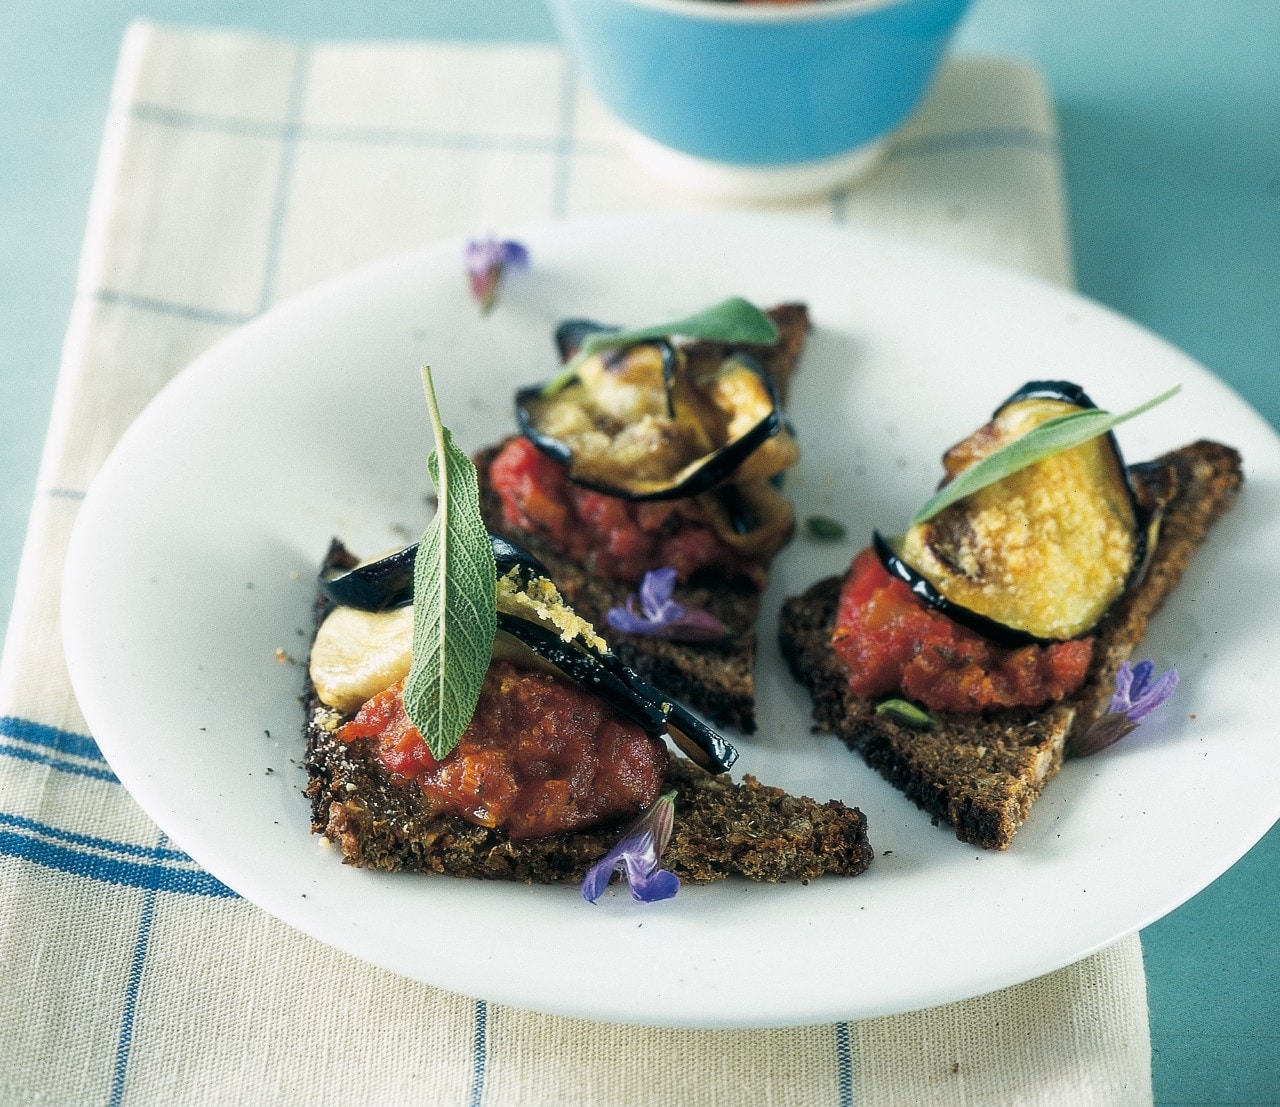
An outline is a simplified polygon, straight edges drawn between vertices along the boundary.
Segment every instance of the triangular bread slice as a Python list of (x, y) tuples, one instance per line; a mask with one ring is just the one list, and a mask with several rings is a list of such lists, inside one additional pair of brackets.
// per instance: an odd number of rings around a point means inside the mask
[[(615, 653), (649, 682), (710, 717), (718, 725), (735, 727), (747, 733), (754, 732), (754, 671), (760, 591), (750, 582), (716, 579), (705, 573), (704, 578), (677, 587), (675, 598), (685, 606), (707, 609), (724, 623), (731, 633), (724, 644), (691, 643), (605, 632)], [(490, 530), (526, 548), (546, 565), (559, 590), (582, 616), (603, 629), (607, 626), (606, 614), (611, 607), (623, 606), (636, 589), (635, 584), (598, 578), (580, 563), (562, 554), (538, 537), (505, 523), (500, 498), (487, 481), (490, 465), (501, 448), (500, 444), (477, 454), (474, 459), (480, 476), (482, 513)], [(776, 346), (764, 347), (698, 343), (698, 356), (709, 360), (724, 357), (731, 348), (753, 352), (773, 378), (780, 397), (784, 400), (811, 325), (806, 307), (792, 302), (768, 310), (782, 336)]]
[(817, 727), (834, 732), (892, 784), (936, 820), (950, 822), (960, 840), (987, 849), (1006, 850), (1048, 780), (1060, 769), (1068, 742), (1108, 709), (1118, 667), (1133, 655), (1149, 619), (1171, 592), (1213, 523), (1229, 507), (1242, 482), (1241, 459), (1234, 449), (1202, 440), (1132, 469), (1140, 502), (1169, 497), (1156, 548), (1142, 581), (1119, 601), (1100, 626), (1091, 669), (1082, 688), (1068, 700), (1041, 710), (1000, 710), (976, 717), (934, 712), (930, 729), (917, 729), (875, 712), (875, 703), (848, 690), (847, 674), (830, 647), (841, 580), (829, 577), (785, 603), (781, 616), (780, 644), (793, 673), (812, 693)]
[[(308, 678), (304, 690), (306, 757), (313, 830), (335, 844), (348, 864), (387, 871), (408, 871), (540, 883), (577, 880), (617, 842), (625, 826), (615, 821), (582, 831), (514, 842), (500, 830), (475, 825), (455, 815), (437, 814), (416, 784), (395, 778), (383, 766), (369, 740), (343, 742), (336, 733), (347, 717), (322, 704)], [(674, 832), (661, 863), (685, 881), (699, 884), (735, 874), (763, 882), (813, 878), (823, 874), (857, 875), (866, 869), (874, 856), (862, 811), (837, 801), (821, 803), (761, 784), (750, 775), (735, 783), (727, 774), (713, 775), (679, 756), (670, 756), (667, 786), (676, 790)], [(350, 567), (356, 560), (335, 542), (323, 568)], [(316, 604), (317, 628), (331, 608), (323, 595)]]

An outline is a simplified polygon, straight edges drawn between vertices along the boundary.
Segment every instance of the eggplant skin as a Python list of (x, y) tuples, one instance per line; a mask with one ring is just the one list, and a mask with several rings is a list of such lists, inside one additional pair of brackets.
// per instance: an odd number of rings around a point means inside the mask
[[(727, 772), (739, 755), (733, 744), (637, 675), (609, 650), (605, 641), (563, 601), (546, 568), (522, 547), (491, 533), (490, 540), (498, 577), (498, 631), (493, 652), (523, 668), (552, 669), (589, 691), (653, 736), (669, 735), (685, 754), (711, 773)], [(408, 673), (412, 639), (412, 571), (417, 544), (361, 564), (335, 542), (320, 578), (322, 595), (332, 607), (318, 629), (310, 664), (311, 680), (322, 703), (349, 712)]]
[(414, 560), (417, 548), (416, 543), (370, 561), (342, 566), (321, 574), (319, 582), (321, 589), (328, 599), (335, 604), (369, 612), (379, 612), (409, 605), (412, 601)]
[[(338, 565), (320, 575), (319, 584), (323, 593), (333, 604), (369, 612), (380, 612), (411, 605), (413, 596), (414, 566), (418, 545), (414, 543), (369, 561)], [(523, 577), (550, 577), (548, 570), (527, 551), (499, 536), (490, 534), (490, 540), (498, 575), (502, 576), (515, 567)]]
[(800, 453), (784, 417), (774, 383), (762, 366), (745, 352), (731, 355), (712, 372), (694, 378), (683, 351), (658, 340), (587, 358), (574, 381), (550, 396), (542, 385), (519, 389), (514, 400), (518, 429), (540, 450), (567, 467), (569, 481), (591, 490), (634, 501), (655, 501), (690, 498), (729, 482), (768, 480), (796, 463)]
[(998, 646), (1014, 649), (1028, 645), (1047, 644), (1050, 640), (1041, 639), (1024, 631), (1016, 630), (950, 601), (938, 591), (934, 584), (901, 558), (891, 541), (877, 531), (873, 535), (873, 548), (888, 574), (906, 583), (914, 595), (955, 622), (983, 636)]
[[(1051, 456), (977, 492), (909, 530), (895, 554), (907, 568), (930, 586), (916, 589), (933, 606), (992, 638), (992, 623), (1008, 632), (1005, 639), (1048, 642), (1086, 636), (1126, 589), (1147, 543), (1125, 464), (1112, 435), (1103, 435), (1072, 449)], [(992, 421), (946, 452), (944, 462), (949, 478), (1047, 419), (1093, 405), (1077, 386), (1064, 387), (1066, 382), (1033, 382), (1001, 405)]]
[(1096, 409), (1098, 405), (1091, 399), (1081, 386), (1073, 382), (1061, 380), (1047, 380), (1043, 381), (1029, 381), (1009, 396), (993, 413), (993, 418), (997, 418), (1005, 408), (1015, 403), (1032, 399), (1052, 399), (1061, 401), (1082, 409)]

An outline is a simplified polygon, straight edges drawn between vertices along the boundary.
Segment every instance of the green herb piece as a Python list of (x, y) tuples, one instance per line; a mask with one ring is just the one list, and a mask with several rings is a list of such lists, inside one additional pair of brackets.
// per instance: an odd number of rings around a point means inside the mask
[(1046, 420), (1022, 436), (1004, 445), (960, 473), (928, 500), (912, 520), (912, 525), (920, 524), (956, 502), (1049, 456), (1078, 446), (1147, 411), (1170, 398), (1181, 389), (1177, 386), (1126, 412), (1117, 415), (1098, 409), (1081, 410)]
[(748, 344), (772, 344), (779, 340), (779, 331), (768, 315), (741, 297), (733, 297), (679, 320), (628, 330), (598, 333), (588, 338), (558, 376), (544, 387), (543, 396), (551, 396), (560, 391), (574, 379), (580, 365), (590, 357), (604, 350), (631, 345), (653, 339), (681, 336), (692, 339)]
[(806, 530), (811, 537), (820, 540), (836, 540), (844, 538), (847, 532), (845, 526), (838, 521), (822, 515), (813, 515), (806, 518), (805, 522)]
[(926, 712), (911, 702), (900, 699), (889, 699), (881, 702), (876, 706), (875, 711), (877, 715), (887, 716), (912, 727), (924, 729), (932, 726), (932, 719)]
[(402, 694), (407, 715), (423, 737), (435, 758), (441, 759), (454, 749), (473, 716), (490, 659), (496, 630), (496, 568), (490, 539), (480, 512), (477, 470), (442, 423), (429, 367), (423, 367), (423, 380), (436, 446), (427, 463), (438, 497), (437, 511), (420, 541), (414, 564), (414, 627), (411, 669)]

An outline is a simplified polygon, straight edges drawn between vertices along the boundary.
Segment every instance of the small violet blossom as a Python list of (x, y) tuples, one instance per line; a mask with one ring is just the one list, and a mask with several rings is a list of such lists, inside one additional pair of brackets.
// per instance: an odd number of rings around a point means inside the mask
[(680, 885), (679, 878), (671, 871), (660, 868), (661, 855), (670, 839), (673, 827), (675, 791), (663, 795), (629, 827), (616, 845), (589, 870), (582, 884), (582, 895), (588, 902), (595, 903), (608, 885), (614, 872), (622, 869), (634, 900), (642, 902), (654, 902), (675, 897)]
[(728, 637), (727, 627), (709, 612), (696, 608), (687, 608), (673, 598), (677, 575), (675, 568), (665, 567), (646, 572), (638, 591), (640, 610), (636, 610), (636, 595), (629, 596), (625, 607), (614, 607), (607, 612), (606, 620), (613, 629), (630, 634), (700, 642), (719, 641)]
[(526, 269), (529, 264), (529, 253), (526, 247), (515, 241), (499, 241), (491, 236), (485, 239), (470, 240), (465, 248), (465, 264), (472, 293), (480, 304), (483, 313), (488, 313), (495, 304), (504, 275), (509, 269)]
[(1135, 729), (1144, 719), (1171, 697), (1178, 684), (1177, 668), (1171, 668), (1158, 676), (1154, 676), (1154, 663), (1148, 660), (1131, 667), (1127, 661), (1122, 664), (1116, 676), (1116, 688), (1107, 712), (1097, 719), (1073, 746), (1073, 752), (1078, 756), (1089, 756), (1115, 743)]

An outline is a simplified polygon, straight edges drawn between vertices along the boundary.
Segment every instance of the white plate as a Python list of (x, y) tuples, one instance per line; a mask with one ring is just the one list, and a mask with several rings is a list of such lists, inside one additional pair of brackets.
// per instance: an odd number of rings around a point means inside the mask
[[(672, 1026), (772, 1026), (895, 1013), (979, 994), (1062, 967), (1168, 913), (1232, 865), (1280, 815), (1273, 691), (1280, 538), (1280, 442), (1263, 420), (1212, 374), (1149, 333), (1081, 298), (1024, 276), (888, 238), (807, 221), (705, 216), (561, 223), (527, 230), (534, 268), (510, 281), (494, 314), (481, 319), (465, 288), (458, 242), (386, 260), (283, 305), (205, 353), (155, 400), (119, 443), (84, 503), (68, 560), (63, 607), (67, 657), (83, 712), (115, 772), (155, 821), (202, 865), (249, 900), (322, 941), (397, 972), (461, 992), (553, 1013)], [(553, 373), (552, 325), (574, 314), (632, 325), (677, 316), (736, 292), (761, 303), (804, 299), (816, 323), (789, 406), (805, 455), (789, 486), (801, 517), (820, 511), (849, 525), (848, 542), (822, 545), (800, 537), (778, 560), (760, 623), (759, 736), (741, 739), (739, 770), (824, 800), (833, 795), (864, 809), (879, 857), (864, 877), (761, 887), (732, 879), (644, 907), (616, 889), (592, 908), (573, 886), (530, 887), (351, 870), (309, 833), (301, 759), (300, 671), (273, 654), (305, 655), (315, 566), (333, 534), (370, 553), (415, 537), (425, 522), (429, 432), (418, 367), (432, 363), (446, 420), (465, 449), (510, 433), (512, 388)], [(810, 733), (808, 697), (784, 673), (773, 634), (780, 599), (841, 568), (874, 528), (898, 529), (936, 483), (940, 451), (984, 420), (996, 403), (1029, 378), (1070, 378), (1117, 411), (1180, 382), (1182, 395), (1119, 432), (1130, 461), (1205, 436), (1237, 445), (1246, 457), (1247, 487), (1151, 628), (1141, 653), (1182, 672), (1176, 700), (1118, 747), (1063, 769), (1005, 855), (975, 851), (936, 826), (833, 739)]]

